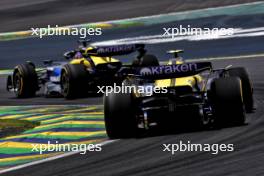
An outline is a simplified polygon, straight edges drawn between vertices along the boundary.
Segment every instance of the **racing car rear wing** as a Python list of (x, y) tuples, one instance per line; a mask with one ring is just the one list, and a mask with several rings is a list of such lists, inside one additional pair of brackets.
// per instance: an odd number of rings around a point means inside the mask
[(93, 49), (88, 52), (87, 51), (87, 55), (103, 57), (110, 57), (120, 55), (126, 55), (136, 51), (139, 51), (144, 50), (145, 46), (144, 44), (130, 44), (128, 45), (124, 45), (106, 46), (97, 46)]
[(164, 65), (148, 67), (123, 67), (119, 72), (119, 74), (123, 76), (127, 76), (129, 75), (139, 77), (145, 79), (165, 79), (181, 77), (190, 76), (195, 75), (207, 70), (212, 70), (212, 66), (211, 62), (193, 62), (191, 63), (178, 64), (170, 65)]

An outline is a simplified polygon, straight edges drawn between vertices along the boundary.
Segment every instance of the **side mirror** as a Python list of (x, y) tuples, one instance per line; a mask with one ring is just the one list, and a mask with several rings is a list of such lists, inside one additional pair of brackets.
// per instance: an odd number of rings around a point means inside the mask
[(64, 53), (64, 57), (67, 59), (69, 59), (73, 58), (76, 53), (76, 51), (72, 50)]

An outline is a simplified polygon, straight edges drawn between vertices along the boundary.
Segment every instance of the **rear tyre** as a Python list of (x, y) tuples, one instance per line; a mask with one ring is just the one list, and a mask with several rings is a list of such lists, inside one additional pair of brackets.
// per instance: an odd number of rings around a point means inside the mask
[(61, 75), (61, 81), (62, 95), (67, 99), (73, 99), (83, 97), (87, 95), (88, 93), (88, 73), (86, 70), (84, 65), (78, 64), (67, 64), (63, 67)]
[(229, 77), (225, 78), (220, 78), (215, 80), (212, 84), (211, 90), (212, 92), (212, 101), (215, 117), (215, 125), (219, 126), (240, 125), (241, 125), (245, 123), (245, 113), (242, 95), (242, 89), (241, 80), (237, 77)]
[(245, 105), (245, 108), (247, 112), (252, 112), (252, 111), (254, 108), (253, 91), (252, 85), (250, 81), (249, 75), (245, 68), (241, 67), (236, 67), (238, 68), (232, 68), (228, 70), (228, 71), (229, 76), (239, 77), (241, 79), (242, 83), (243, 101)]
[(126, 93), (112, 93), (107, 96), (104, 96), (104, 117), (106, 129), (107, 134), (110, 139), (125, 138), (135, 137), (136, 135), (137, 125), (136, 121), (135, 112), (133, 108), (134, 107), (132, 94)]
[(21, 64), (17, 66), (16, 67), (14, 70), (13, 77), (13, 81), (14, 91), (16, 95), (16, 97), (21, 98), (25, 98), (34, 97), (38, 88), (38, 79), (37, 74), (33, 65), (28, 63), (24, 64)]

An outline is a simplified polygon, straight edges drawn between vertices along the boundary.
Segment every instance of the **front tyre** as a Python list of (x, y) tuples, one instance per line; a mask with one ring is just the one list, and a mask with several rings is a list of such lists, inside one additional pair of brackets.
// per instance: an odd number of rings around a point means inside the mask
[(63, 67), (61, 75), (61, 81), (62, 95), (67, 99), (73, 99), (83, 97), (87, 95), (88, 89), (88, 74), (89, 74), (86, 70), (84, 65), (80, 64), (67, 64)]
[(27, 63), (25, 64), (21, 64), (15, 67), (13, 74), (13, 83), (14, 91), (16, 95), (17, 98), (25, 98), (34, 97), (38, 88), (38, 78), (35, 68), (32, 64)]
[(111, 93), (107, 96), (104, 96), (104, 117), (106, 129), (107, 134), (110, 139), (125, 138), (135, 137), (136, 135), (137, 125), (134, 107), (132, 94), (126, 93)]

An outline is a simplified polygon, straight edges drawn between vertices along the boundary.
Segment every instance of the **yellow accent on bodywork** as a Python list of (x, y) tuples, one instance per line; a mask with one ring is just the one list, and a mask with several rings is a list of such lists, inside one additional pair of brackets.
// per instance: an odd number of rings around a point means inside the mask
[[(177, 78), (165, 79), (160, 80), (156, 80), (155, 85), (159, 87), (166, 87), (183, 86), (189, 86), (193, 88), (196, 84), (201, 82), (203, 78), (198, 74), (196, 75), (190, 76)], [(169, 60), (169, 63), (168, 61), (167, 65), (178, 64), (182, 64), (185, 62), (181, 60), (176, 60), (176, 63), (173, 63), (173, 60)]]
[[(110, 63), (115, 62), (119, 62), (119, 60), (109, 57), (104, 57), (90, 56), (95, 65), (95, 66), (99, 64)], [(90, 62), (85, 58), (82, 58), (78, 59), (74, 59), (70, 61), (70, 64), (84, 64), (87, 68), (91, 68), (92, 67)]]
[(111, 57), (103, 57), (91, 56), (91, 58), (93, 61), (95, 65), (106, 63), (117, 62), (118, 62), (120, 61), (116, 59)]
[(90, 57), (93, 61), (95, 65), (100, 64), (112, 62), (119, 62), (119, 60), (111, 57), (103, 57), (97, 56), (96, 57), (97, 53), (93, 53), (93, 55), (90, 51), (96, 48), (92, 47), (87, 47), (84, 52), (83, 55), (86, 56), (90, 56)]
[(89, 68), (91, 68), (91, 65), (89, 61), (86, 60), (88, 59), (82, 58), (78, 59), (74, 59), (70, 61), (70, 64), (74, 64), (72, 65), (77, 64), (82, 64)]
[(202, 77), (199, 75), (196, 75), (192, 76), (177, 78), (167, 79), (157, 80), (155, 83), (155, 85), (159, 87), (164, 87), (181, 86), (188, 86), (193, 87), (198, 83), (202, 81)]
[(176, 58), (175, 62), (176, 60), (176, 63), (172, 63), (173, 61), (174, 60), (169, 60), (168, 64), (167, 65), (179, 64), (183, 64), (184, 62), (181, 60), (177, 60)]

